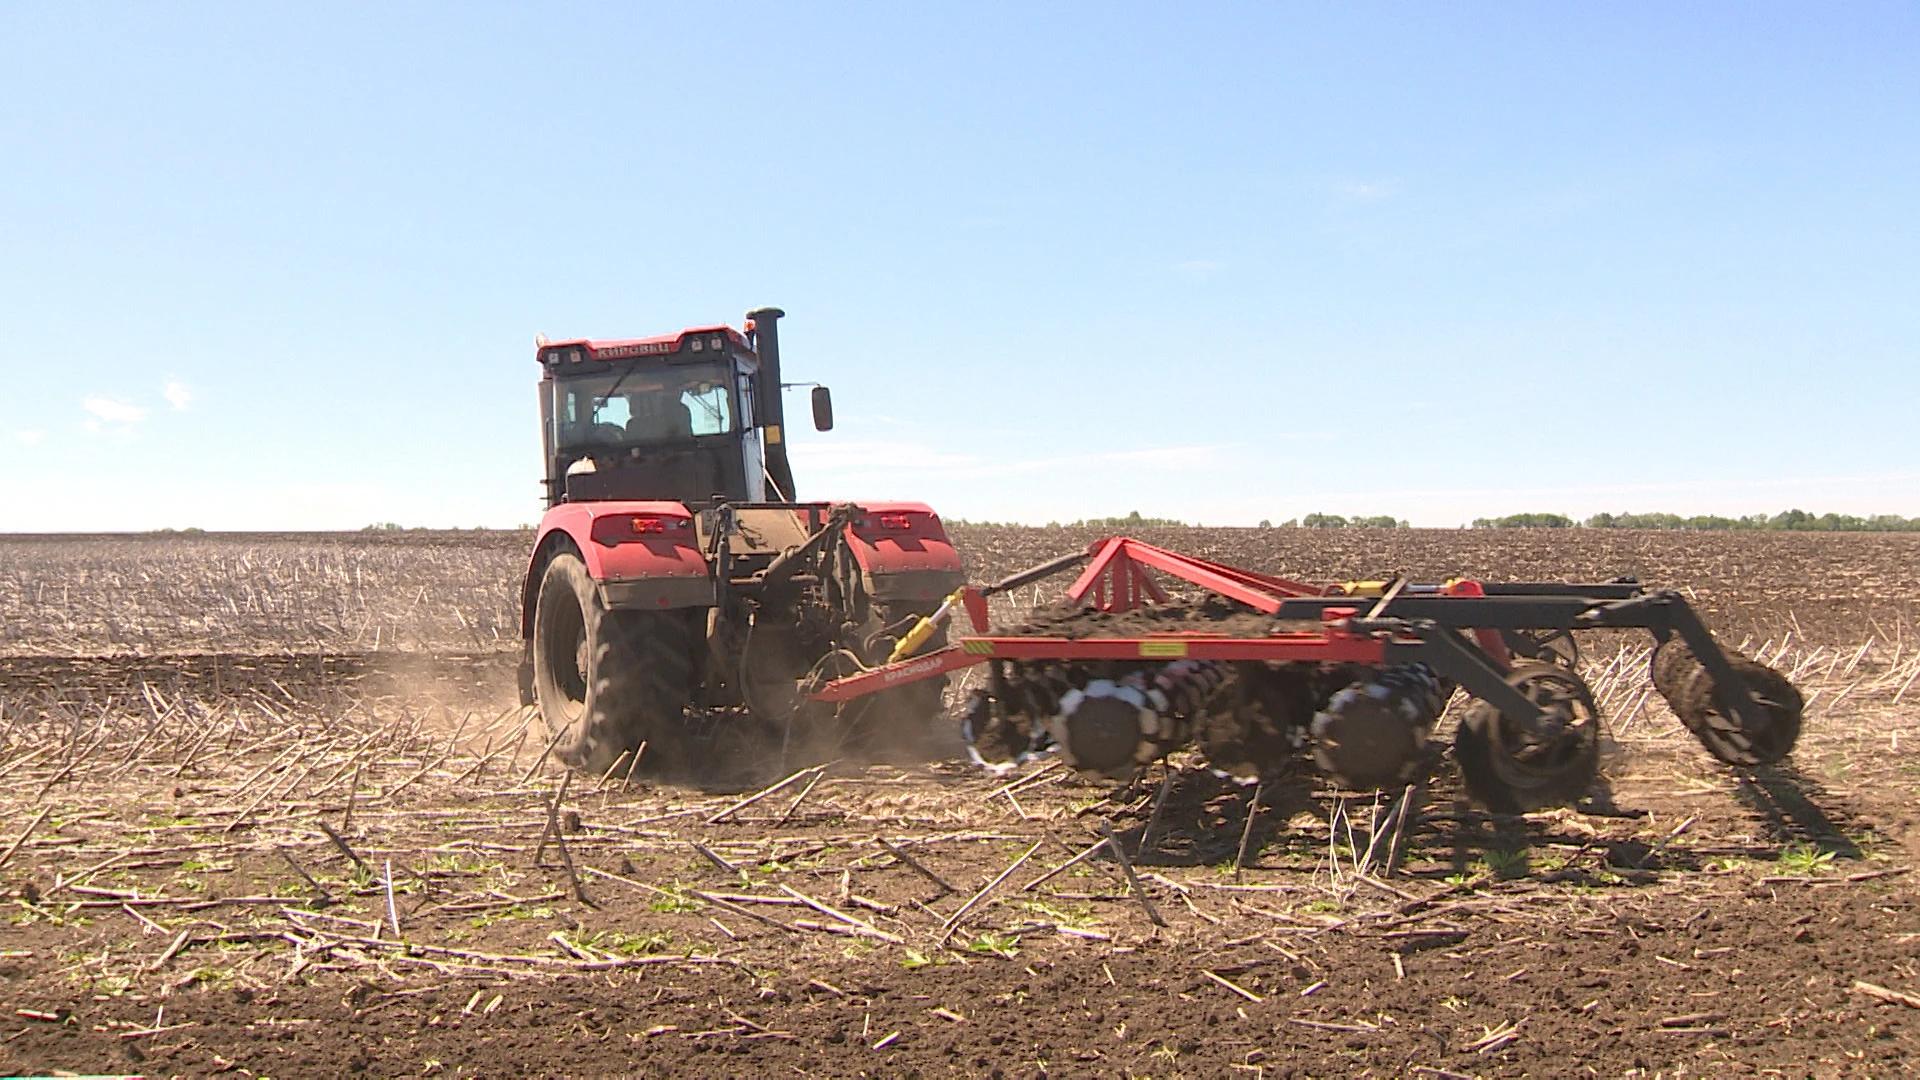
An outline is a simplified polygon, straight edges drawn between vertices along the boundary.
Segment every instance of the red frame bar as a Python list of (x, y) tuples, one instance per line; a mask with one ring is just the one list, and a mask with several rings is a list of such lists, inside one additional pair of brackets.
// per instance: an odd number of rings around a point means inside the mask
[[(1203, 633), (1179, 633), (1130, 638), (966, 637), (941, 650), (835, 680), (809, 696), (812, 701), (835, 704), (900, 685), (942, 675), (994, 659), (1139, 661), (1190, 658), (1198, 660), (1382, 664), (1388, 639), (1378, 635), (1353, 635), (1331, 627), (1322, 632), (1286, 632), (1253, 639)], [(1284, 599), (1337, 595), (1337, 586), (1306, 583), (1250, 571), (1175, 553), (1127, 537), (1113, 537), (1095, 544), (1090, 563), (1067, 591), (1069, 600), (1108, 612), (1126, 612), (1147, 603), (1167, 604), (1169, 596), (1147, 571), (1156, 569), (1268, 614), (1276, 613)], [(977, 631), (986, 629), (985, 601), (977, 590), (963, 589), (962, 602)], [(1504, 643), (1496, 630), (1476, 629), (1481, 645), (1504, 664), (1508, 658)], [(1459, 582), (1449, 591), (1451, 595), (1474, 596), (1483, 594), (1476, 582)], [(1355, 612), (1367, 606), (1369, 597), (1354, 597)]]
[[(1499, 631), (1491, 628), (1477, 628), (1472, 631), (1481, 648), (1497, 661), (1504, 668), (1511, 668), (1512, 655)], [(1445, 592), (1448, 596), (1481, 597), (1485, 595), (1483, 586), (1477, 581), (1463, 580), (1452, 583)]]
[(1090, 588), (1093, 593), (1092, 606), (1101, 611), (1128, 611), (1147, 602), (1165, 604), (1170, 598), (1133, 558), (1130, 547), (1134, 542), (1121, 538), (1113, 538), (1101, 542), (1089, 565), (1069, 589), (1067, 595), (1075, 603), (1081, 603)]
[(1134, 638), (967, 637), (941, 650), (835, 680), (808, 697), (814, 702), (839, 703), (896, 686), (945, 674), (994, 659), (1126, 660), (1171, 660), (1183, 658), (1217, 661), (1247, 661), (1351, 663), (1375, 665), (1383, 663), (1385, 639), (1335, 633), (1291, 632), (1260, 638), (1237, 638), (1223, 635), (1173, 634)]
[(1105, 612), (1127, 612), (1147, 602), (1166, 604), (1168, 597), (1144, 570), (1148, 566), (1269, 614), (1277, 611), (1283, 598), (1329, 596), (1333, 586), (1316, 585), (1263, 574), (1175, 553), (1127, 537), (1114, 537), (1098, 543), (1091, 562), (1066, 592), (1070, 601), (1084, 603), (1091, 592), (1091, 606)]
[(963, 639), (960, 646), (984, 659), (1141, 660), (1167, 660), (1185, 658), (1216, 661), (1312, 662), (1378, 664), (1383, 661), (1385, 640), (1375, 637), (1299, 632), (1278, 634), (1262, 638), (1241, 638), (1203, 634), (1173, 634), (1134, 638), (983, 637)]
[(962, 645), (969, 639), (963, 639), (962, 643), (832, 681), (808, 697), (812, 702), (839, 703), (896, 686), (946, 674), (952, 671), (979, 664), (992, 658), (987, 655), (976, 655), (963, 651)]

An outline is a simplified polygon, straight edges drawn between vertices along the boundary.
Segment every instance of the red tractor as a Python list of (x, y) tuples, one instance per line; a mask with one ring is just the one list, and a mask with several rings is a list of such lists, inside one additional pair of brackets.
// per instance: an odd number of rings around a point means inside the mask
[[(911, 631), (964, 582), (961, 563), (934, 511), (919, 502), (798, 502), (787, 453), (777, 323), (784, 313), (771, 307), (749, 313), (743, 330), (714, 325), (638, 340), (540, 342), (537, 349), (547, 502), (523, 585), (521, 700), (540, 707), (557, 757), (576, 769), (597, 773), (691, 754), (693, 740), (730, 732), (744, 738), (709, 742), (713, 746), (790, 746), (798, 733), (814, 738), (830, 718), (829, 736), (843, 741), (927, 728), (941, 710), (945, 678), (916, 682), (824, 716), (799, 689), (945, 643)], [(814, 387), (811, 412), (818, 431), (832, 428), (832, 404), (826, 387)]]

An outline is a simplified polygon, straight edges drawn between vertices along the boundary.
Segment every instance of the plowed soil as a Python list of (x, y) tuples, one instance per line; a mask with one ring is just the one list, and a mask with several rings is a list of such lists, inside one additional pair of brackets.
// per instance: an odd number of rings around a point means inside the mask
[[(1920, 1054), (1920, 905), (1916, 905), (1915, 649), (1905, 641), (1916, 562), (1909, 537), (1191, 529), (1146, 540), (1287, 576), (1340, 579), (1404, 570), (1425, 577), (1642, 579), (1692, 590), (1723, 636), (1791, 672), (1812, 700), (1802, 748), (1782, 767), (1739, 775), (1711, 762), (1656, 700), (1625, 644), (1590, 653), (1585, 672), (1611, 717), (1604, 785), (1577, 810), (1494, 819), (1463, 804), (1444, 765), (1395, 872), (1366, 856), (1379, 796), (1331, 790), (1302, 772), (1254, 793), (1179, 758), (1126, 784), (1075, 777), (1045, 762), (990, 778), (946, 755), (902, 764), (831, 763), (741, 807), (780, 767), (733, 789), (620, 776), (567, 778), (541, 762), (539, 724), (513, 701), (513, 593), (524, 537), (99, 538), (56, 549), (1, 542), (0, 615), (10, 628), (0, 682), (0, 1073), (270, 1076), (1475, 1076), (1901, 1075)], [(977, 582), (1085, 545), (1091, 533), (956, 528)], [(1098, 856), (1041, 879), (1101, 838), (1110, 826), (1139, 878)], [(995, 618), (1013, 623), (1057, 594), (1058, 581), (1002, 601)], [(399, 596), (352, 592), (355, 568)]]

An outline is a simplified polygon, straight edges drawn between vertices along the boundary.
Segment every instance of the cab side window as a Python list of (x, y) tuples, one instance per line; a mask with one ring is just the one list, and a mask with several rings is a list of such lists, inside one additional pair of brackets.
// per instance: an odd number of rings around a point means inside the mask
[(724, 433), (732, 429), (731, 404), (727, 386), (721, 383), (707, 383), (689, 387), (681, 394), (681, 401), (689, 414), (692, 434), (698, 436)]

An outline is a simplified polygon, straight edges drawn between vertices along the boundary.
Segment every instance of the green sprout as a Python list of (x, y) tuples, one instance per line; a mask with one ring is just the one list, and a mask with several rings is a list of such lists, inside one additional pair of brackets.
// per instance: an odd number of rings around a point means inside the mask
[(1781, 849), (1777, 861), (1780, 867), (1791, 874), (1812, 876), (1827, 871), (1836, 856), (1834, 852), (1820, 850), (1812, 844), (1790, 843)]
[(686, 894), (683, 889), (677, 887), (653, 898), (649, 905), (650, 910), (659, 913), (672, 913), (696, 911), (705, 907), (701, 901)]
[(1496, 849), (1484, 851), (1480, 859), (1494, 877), (1501, 880), (1508, 880), (1526, 875), (1528, 868), (1528, 856), (1526, 852), (1518, 849), (1509, 851)]
[(1016, 936), (991, 931), (981, 934), (966, 945), (968, 951), (979, 953), (991, 953), (1010, 960), (1017, 955), (1019, 940)]
[(632, 934), (616, 931), (601, 931), (579, 942), (581, 946), (630, 957), (655, 954), (671, 946), (674, 938), (671, 932), (659, 932), (648, 934)]

